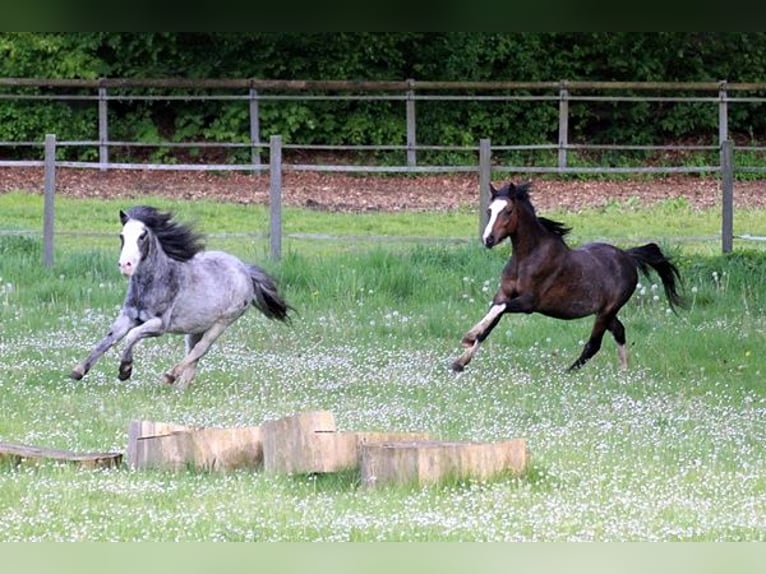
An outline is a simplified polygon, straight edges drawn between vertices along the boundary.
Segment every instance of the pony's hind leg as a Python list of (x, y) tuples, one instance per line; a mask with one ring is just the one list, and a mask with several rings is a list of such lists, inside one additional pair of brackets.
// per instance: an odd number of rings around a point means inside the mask
[(192, 381), (196, 374), (196, 369), (199, 359), (206, 354), (212, 344), (223, 332), (230, 324), (230, 322), (220, 322), (215, 324), (202, 334), (189, 335), (186, 339), (186, 343), (187, 347), (193, 344), (184, 359), (164, 374), (164, 382), (170, 384), (174, 384), (181, 388), (186, 388)]
[[(193, 380), (196, 375), (197, 367), (199, 359), (190, 362), (186, 368), (182, 373), (178, 381), (174, 380), (170, 380), (169, 373), (164, 376), (164, 382), (171, 384), (177, 382), (182, 387), (186, 387)], [(185, 334), (185, 347), (186, 355), (189, 355), (202, 338), (203, 334), (201, 333)]]

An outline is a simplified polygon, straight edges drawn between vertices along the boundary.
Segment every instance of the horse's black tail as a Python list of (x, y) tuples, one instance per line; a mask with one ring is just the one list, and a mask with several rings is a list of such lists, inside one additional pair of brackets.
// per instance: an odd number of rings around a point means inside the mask
[(656, 271), (662, 282), (666, 296), (671, 307), (675, 311), (675, 306), (683, 308), (687, 306), (684, 299), (678, 292), (677, 286), (680, 281), (680, 273), (669, 257), (665, 256), (658, 245), (654, 243), (650, 243), (639, 247), (628, 249), (627, 253), (631, 255), (640, 271), (648, 278), (650, 266)]
[(290, 322), (289, 311), (294, 310), (279, 294), (276, 283), (264, 270), (257, 266), (253, 265), (248, 266), (253, 285), (255, 297), (252, 304), (262, 312), (268, 319), (275, 319), (286, 323)]

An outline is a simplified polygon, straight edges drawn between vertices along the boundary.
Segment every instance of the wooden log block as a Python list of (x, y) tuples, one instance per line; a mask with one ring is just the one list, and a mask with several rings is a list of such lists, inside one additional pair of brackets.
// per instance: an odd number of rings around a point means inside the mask
[(8, 462), (14, 467), (23, 464), (32, 464), (47, 460), (69, 463), (84, 468), (105, 468), (118, 467), (122, 461), (123, 453), (109, 452), (94, 452), (80, 453), (64, 450), (12, 443), (0, 442), (0, 462)]
[(453, 479), (469, 479), (486, 480), (503, 472), (522, 473), (528, 464), (528, 454), (525, 439), (511, 439), (495, 443), (466, 442), (462, 441), (413, 441), (364, 444), (361, 449), (361, 480), (363, 485), (368, 487), (392, 484), (430, 485)]
[(138, 454), (136, 451), (139, 439), (146, 437), (159, 436), (169, 434), (170, 432), (182, 430), (189, 430), (189, 427), (172, 423), (158, 422), (142, 420), (133, 420), (129, 423), (128, 434), (127, 459), (130, 467), (137, 468)]
[[(263, 461), (263, 452), (260, 427), (239, 427), (225, 428), (203, 427), (187, 427), (165, 423), (154, 423), (146, 421), (132, 421), (129, 428), (128, 462), (131, 467), (139, 469), (152, 468), (177, 471), (189, 468), (201, 470), (224, 471), (242, 468), (261, 468)], [(148, 432), (153, 434), (141, 434)]]
[(328, 472), (327, 468), (334, 468), (334, 463), (328, 463), (327, 456), (334, 453), (328, 453), (327, 441), (318, 437), (323, 434), (336, 432), (335, 416), (329, 411), (310, 411), (269, 421), (265, 421), (262, 425), (263, 455), (264, 471), (272, 473), (297, 473)]
[(327, 473), (355, 469), (359, 467), (361, 446), (371, 442), (406, 440), (428, 440), (428, 433), (392, 432), (337, 432), (333, 413), (326, 411), (312, 411), (289, 416), (276, 420), (264, 422), (262, 426), (263, 436), (264, 468), (266, 472), (291, 474), (312, 473)]
[(424, 432), (350, 431), (346, 432), (316, 432), (318, 455), (323, 462), (322, 467), (307, 472), (338, 472), (347, 470), (358, 469), (360, 465), (361, 449), (366, 444), (396, 441), (423, 441), (431, 439), (429, 434)]

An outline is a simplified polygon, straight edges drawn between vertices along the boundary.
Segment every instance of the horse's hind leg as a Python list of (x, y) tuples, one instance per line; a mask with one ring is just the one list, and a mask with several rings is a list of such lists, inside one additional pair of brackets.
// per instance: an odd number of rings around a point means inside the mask
[(620, 367), (623, 369), (628, 369), (628, 355), (626, 345), (625, 329), (623, 325), (615, 315), (612, 319), (608, 327), (608, 329), (612, 334), (618, 346), (618, 355)]
[(603, 337), (608, 325), (611, 325), (612, 317), (607, 317), (602, 314), (597, 317), (589, 339), (586, 343), (581, 354), (575, 362), (569, 367), (569, 371), (577, 370), (581, 367), (597, 353), (600, 349)]

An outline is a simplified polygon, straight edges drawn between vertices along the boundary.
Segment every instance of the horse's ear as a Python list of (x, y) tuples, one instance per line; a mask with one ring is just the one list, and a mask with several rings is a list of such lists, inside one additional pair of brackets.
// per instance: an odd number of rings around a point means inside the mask
[(498, 193), (498, 191), (490, 182), (489, 186), (490, 194), (491, 199), (495, 199)]
[(127, 223), (128, 218), (127, 214), (122, 210), (120, 210), (119, 213), (120, 220), (122, 225), (125, 225), (126, 221)]

